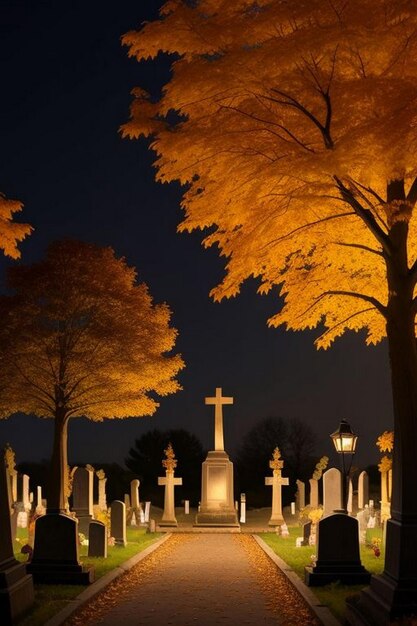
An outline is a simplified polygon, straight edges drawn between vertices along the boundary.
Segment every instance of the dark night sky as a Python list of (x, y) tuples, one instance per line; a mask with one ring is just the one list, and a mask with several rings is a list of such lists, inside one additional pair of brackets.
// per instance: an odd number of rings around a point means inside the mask
[[(80, 1), (26, 0), (0, 0), (0, 57), (1, 75), (0, 124), (0, 190), (9, 197), (22, 200), (26, 206), (18, 220), (30, 222), (36, 231), (21, 247), (24, 264), (41, 258), (49, 242), (64, 235), (112, 247), (138, 269), (139, 278), (147, 283), (156, 301), (166, 301), (173, 311), (173, 322), (179, 331), (178, 348), (188, 365), (180, 377), (184, 390), (175, 396), (162, 399), (159, 411), (152, 417), (95, 424), (81, 418), (70, 423), (70, 462), (122, 461), (134, 439), (151, 428), (183, 427), (197, 434), (207, 448), (212, 448), (213, 408), (204, 406), (204, 396), (213, 394), (217, 385), (236, 402), (225, 410), (226, 449), (233, 454), (246, 430), (258, 420), (268, 416), (297, 417), (311, 424), (319, 436), (318, 455), (332, 455), (329, 433), (336, 429), (341, 418), (346, 417), (360, 436), (357, 464), (373, 463), (378, 457), (374, 441), (381, 431), (392, 426), (392, 407), (386, 345), (366, 348), (362, 335), (348, 334), (330, 350), (317, 352), (312, 344), (317, 332), (291, 333), (266, 327), (266, 320), (279, 306), (277, 295), (256, 296), (256, 283), (248, 283), (238, 298), (218, 304), (211, 302), (207, 293), (222, 277), (223, 264), (214, 250), (204, 251), (200, 245), (201, 235), (176, 235), (176, 226), (181, 218), (179, 187), (155, 184), (151, 165), (153, 157), (143, 142), (121, 140), (117, 128), (127, 119), (131, 88), (140, 85), (154, 92), (169, 76), (168, 61), (138, 65), (120, 45), (120, 35), (157, 15), (159, 0)], [(0, 442), (10, 441), (17, 453), (17, 461), (47, 459), (51, 448), (52, 422), (31, 417), (16, 416), (0, 423)], [(14, 261), (0, 259), (0, 282), (4, 286), (4, 269)]]

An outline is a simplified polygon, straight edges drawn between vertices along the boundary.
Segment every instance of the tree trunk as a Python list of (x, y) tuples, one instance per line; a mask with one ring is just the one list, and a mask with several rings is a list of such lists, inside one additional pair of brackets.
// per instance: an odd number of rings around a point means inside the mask
[(415, 316), (412, 305), (414, 284), (407, 267), (405, 245), (395, 247), (395, 252), (387, 263), (388, 273), (389, 299), (387, 309), (387, 332), (393, 396), (394, 420), (393, 484), (391, 506), (392, 517), (387, 522), (385, 567), (382, 576), (372, 576), (370, 588), (362, 592), (360, 603), (367, 614), (372, 614), (373, 622), (379, 625), (388, 624), (390, 619), (403, 615), (409, 615), (417, 612), (417, 408), (417, 352), (415, 330)]
[(51, 473), (49, 479), (48, 508), (48, 513), (66, 513), (66, 486), (68, 470), (67, 451), (67, 430), (69, 418), (63, 413), (57, 412), (54, 422), (54, 433), (53, 450), (51, 462)]

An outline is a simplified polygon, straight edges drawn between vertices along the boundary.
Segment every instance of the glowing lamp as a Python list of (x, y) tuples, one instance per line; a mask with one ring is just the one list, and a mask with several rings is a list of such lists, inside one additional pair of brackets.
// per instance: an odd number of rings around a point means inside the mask
[(348, 422), (343, 419), (340, 424), (339, 428), (333, 433), (330, 436), (333, 442), (335, 448), (338, 453), (343, 454), (349, 454), (353, 455), (355, 453), (357, 441), (358, 437), (353, 432)]

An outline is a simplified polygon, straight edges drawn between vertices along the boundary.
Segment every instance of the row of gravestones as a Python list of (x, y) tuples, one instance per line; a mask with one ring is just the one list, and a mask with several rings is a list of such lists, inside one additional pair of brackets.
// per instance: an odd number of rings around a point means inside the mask
[[(343, 508), (342, 503), (342, 473), (336, 468), (330, 468), (322, 475), (323, 487), (323, 516), (327, 516), (335, 511)], [(369, 481), (367, 471), (362, 471), (359, 476), (358, 483), (358, 509), (362, 510), (369, 501)], [(315, 479), (310, 479), (310, 495), (309, 506), (316, 508), (320, 505), (319, 498), (319, 481)], [(306, 506), (305, 495), (305, 483), (297, 479), (296, 508), (300, 511)], [(351, 515), (353, 511), (353, 485), (351, 480), (349, 480), (348, 493), (347, 510)]]

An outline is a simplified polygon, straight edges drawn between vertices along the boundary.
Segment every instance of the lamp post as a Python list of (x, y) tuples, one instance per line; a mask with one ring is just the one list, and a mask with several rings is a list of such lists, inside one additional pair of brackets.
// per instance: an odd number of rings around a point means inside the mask
[[(350, 471), (354, 453), (355, 455), (357, 441), (358, 437), (353, 432), (348, 422), (343, 419), (340, 423), (338, 430), (330, 435), (337, 453), (341, 455), (342, 475), (342, 504), (343, 508), (341, 512), (347, 513), (347, 481)], [(346, 455), (349, 455), (350, 461), (348, 467), (345, 459)]]

